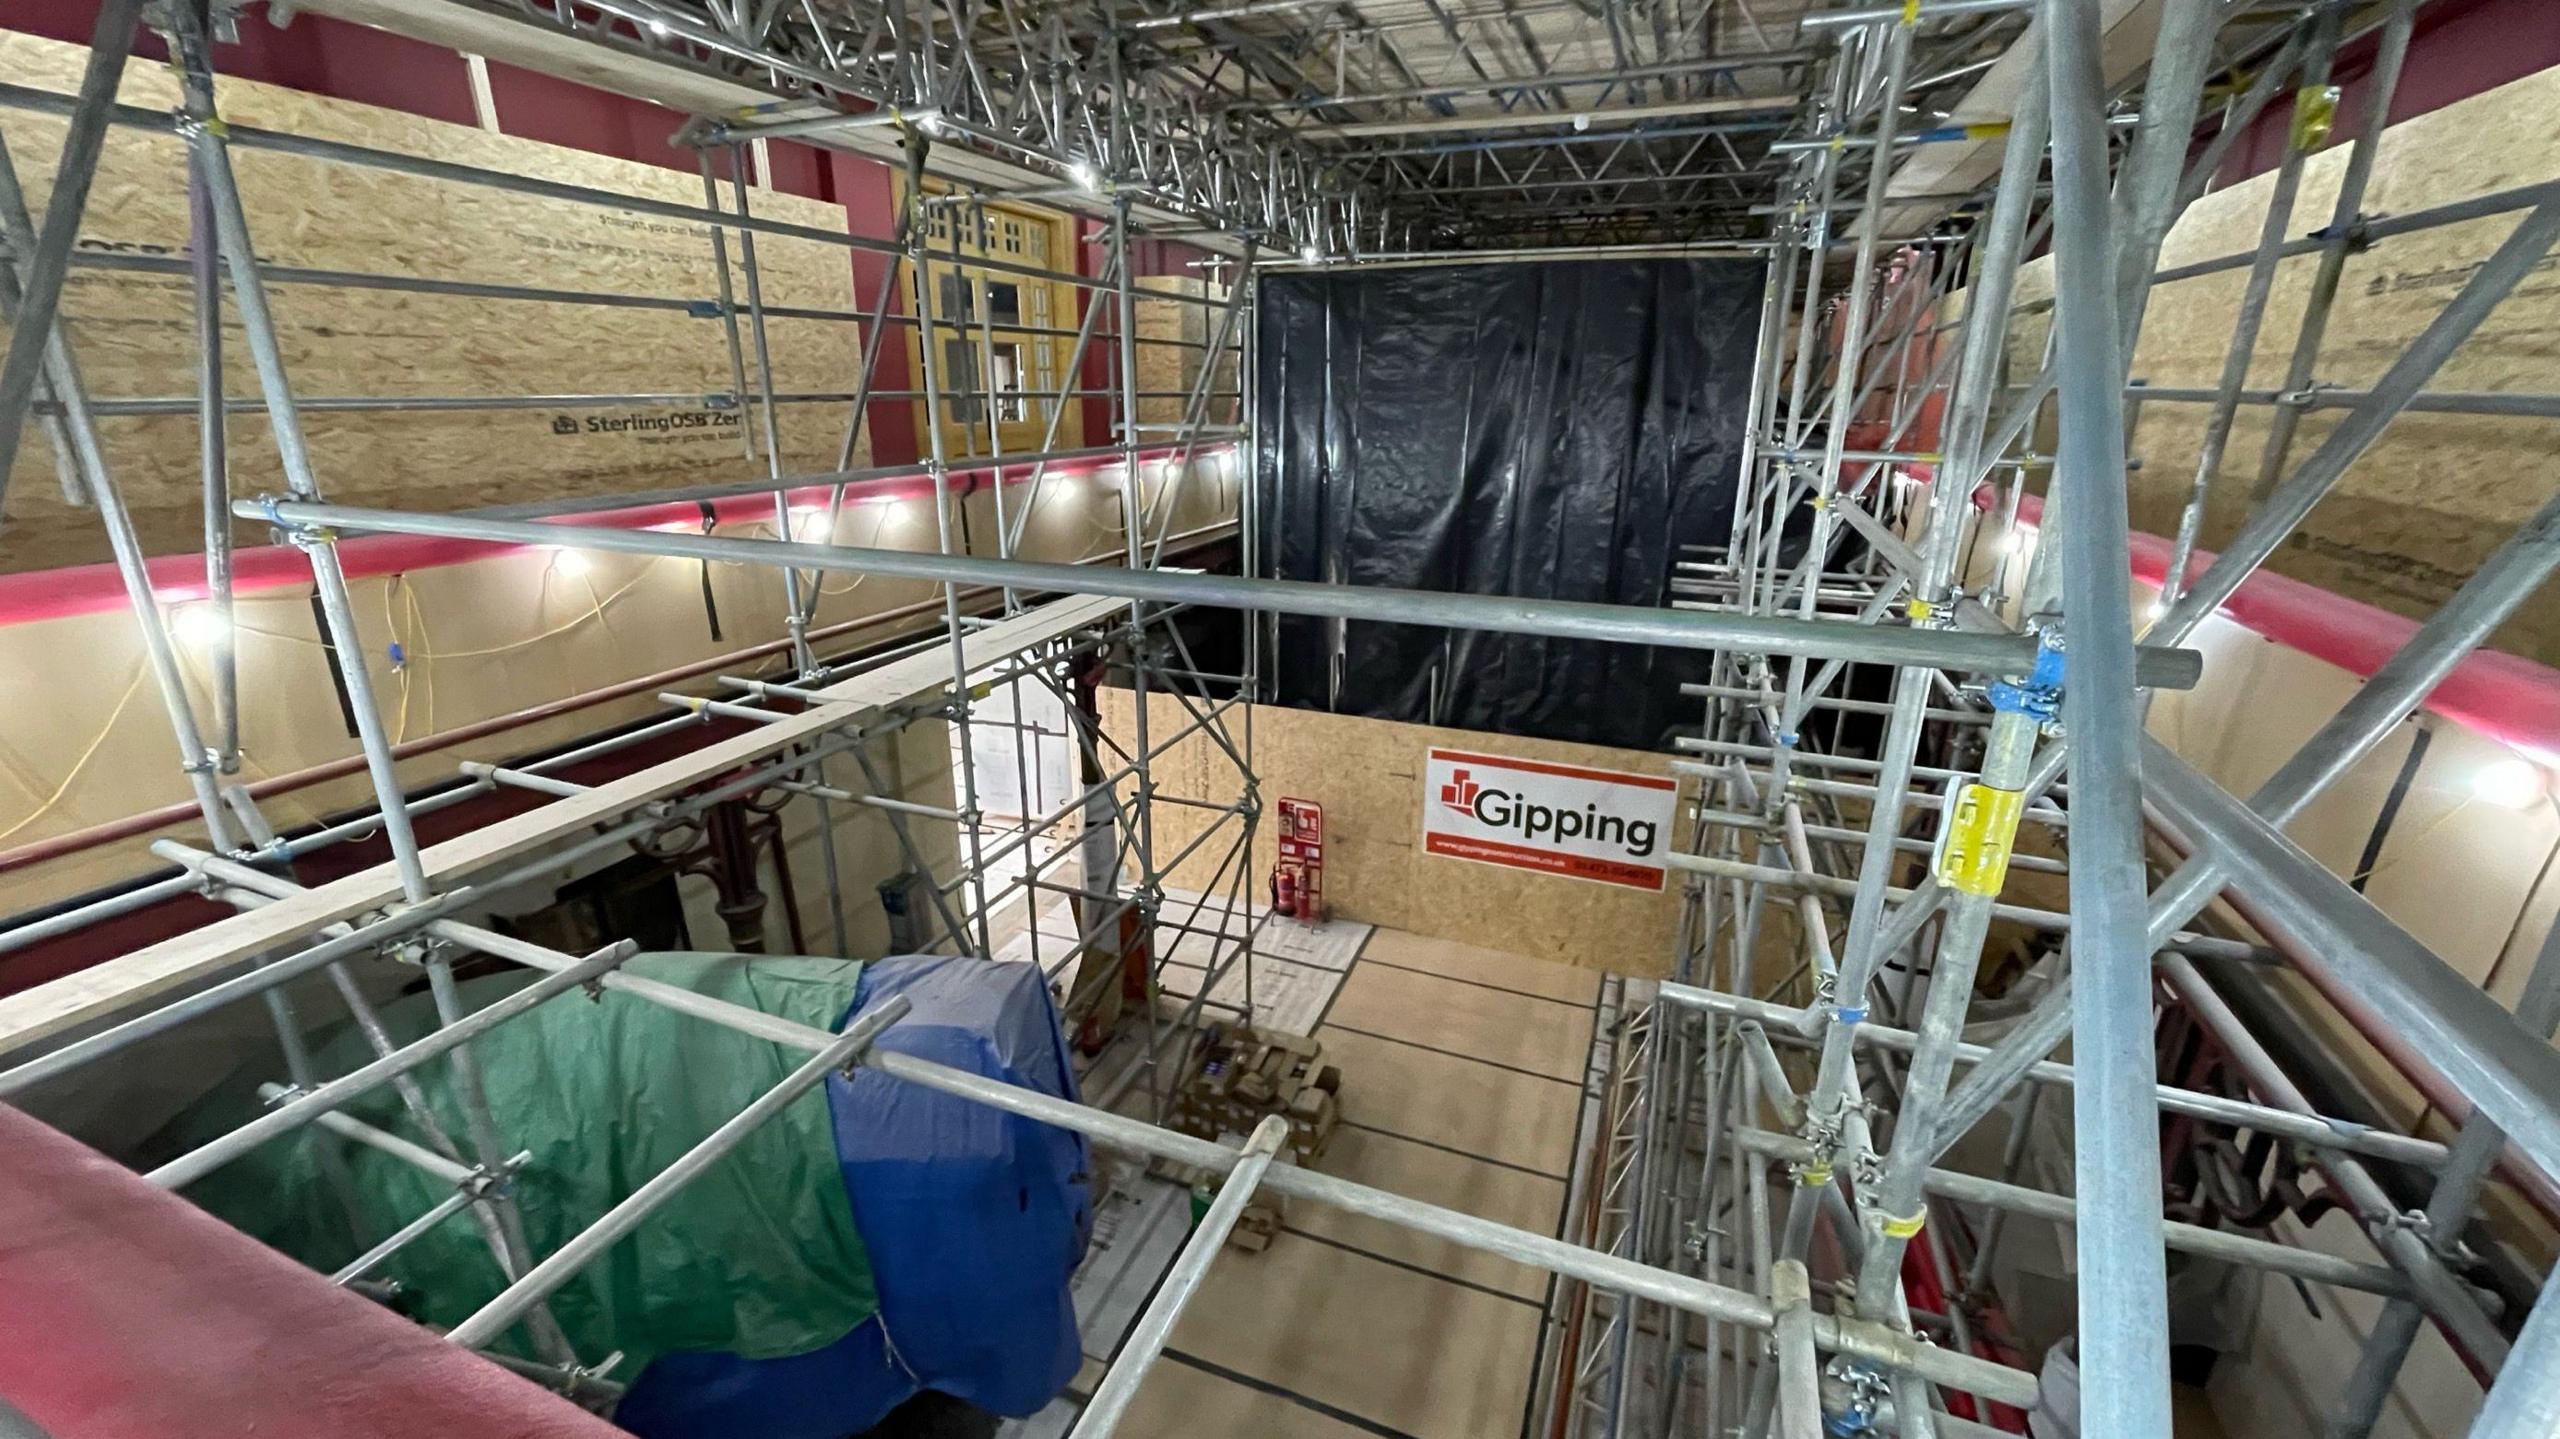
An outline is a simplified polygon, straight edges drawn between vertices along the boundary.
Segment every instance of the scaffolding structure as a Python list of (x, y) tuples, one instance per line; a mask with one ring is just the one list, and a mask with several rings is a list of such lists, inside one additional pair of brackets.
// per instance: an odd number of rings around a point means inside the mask
[[(206, 14), (169, 6), (165, 24), (187, 91), (178, 115), (114, 103), (143, 0), (106, 0), (81, 94), (0, 86), (0, 103), (70, 118), (53, 196), (40, 224), (0, 150), (0, 295), (15, 328), (0, 372), (0, 475), (31, 427), (68, 459), (114, 546), (204, 841), (155, 846), (175, 876), (0, 934), (11, 948), (196, 891), (238, 907), (12, 1012), (7, 1048), (92, 1031), (0, 1073), (0, 1098), (252, 997), (268, 1006), (290, 1071), (264, 1115), (150, 1173), (174, 1189), (288, 1131), (386, 1147), (453, 1185), (454, 1195), (333, 1276), (354, 1285), (402, 1243), (467, 1212), (510, 1285), (449, 1338), (482, 1349), (522, 1327), (552, 1385), (610, 1397), (558, 1330), (547, 1297), (756, 1124), (854, 1065), (1227, 1177), (1077, 1428), (1108, 1434), (1257, 1187), (1435, 1234), (1563, 1276), (1546, 1350), (1545, 1432), (1682, 1434), (1987, 1433), (2040, 1398), (1972, 1304), (2008, 1222), (2064, 1226), (2078, 1261), (2081, 1433), (2171, 1433), (2165, 1254), (2187, 1252), (2386, 1297), (2331, 1432), (2369, 1433), (2420, 1326), (2434, 1325), (2487, 1385), (2475, 1435), (2545, 1435), (2560, 1423), (2560, 1301), (2498, 1313), (2468, 1278), (2461, 1231), (2495, 1177), (2547, 1204), (2560, 1177), (2560, 959), (2508, 1011), (2288, 840), (2282, 830), (2560, 566), (2560, 501), (2544, 506), (2288, 764), (2246, 800), (2229, 794), (2142, 732), (2148, 691), (2193, 685), (2200, 658), (2184, 647), (2560, 237), (2560, 180), (2378, 220), (2361, 213), (2387, 105), (2371, 103), (2334, 215), (2298, 239), (2285, 203), (2254, 249), (2204, 266), (2251, 273), (2167, 589), (2156, 615), (2136, 616), (2127, 568), (2124, 417), (2132, 340), (2166, 233), (2257, 112), (2325, 79), (2350, 7), (2167, 1), (2136, 124), (2112, 140), (2096, 12), (2087, 0), (1922, 0), (1821, 14), (1768, 67), (1809, 77), (1759, 157), (1766, 193), (1727, 182), (1719, 205), (1766, 212), (1772, 232), (1744, 475), (1727, 544), (1683, 564), (1682, 599), (1664, 609), (1383, 590), (1262, 578), (1253, 487), (1245, 485), (1237, 577), (1165, 565), (1178, 498), (1215, 451), (1252, 442), (1209, 423), (1218, 353), (1246, 351), (1257, 248), (1283, 264), (1478, 244), (1501, 218), (1470, 186), (1542, 196), (1511, 240), (1631, 224), (1595, 192), (1647, 184), (1647, 172), (1499, 177), (1392, 154), (1334, 192), (1273, 114), (1429, 104), (1435, 87), (1249, 97), (1253, 114), (1058, 80), (1123, 56), (1005, 8), (1007, 43), (930, 8), (709, 7), (581, 0), (622, 48), (682, 46), (740, 73), (803, 81), (788, 104), (682, 131), (702, 152), (698, 208), (220, 122)], [(952, 825), (965, 849), (927, 898), (952, 952), (989, 955), (996, 914), (1065, 891), (1081, 904), (1081, 946), (1133, 917), (1160, 980), (1159, 934), (1199, 936), (1210, 970), (1186, 1003), (1160, 1013), (1152, 983), (1131, 1084), (1171, 1071), (1224, 974), (1241, 973), (1250, 1010), (1258, 817), (1249, 702), (1261, 691), (1259, 615), (1313, 615), (1705, 650), (1678, 949), (1661, 985), (1614, 982), (1600, 1160), (1576, 1177), (1580, 1243), (1275, 1164), (1267, 1127), (1240, 1147), (871, 1047), (895, 1004), (830, 1034), (620, 972), (635, 946), (569, 955), (471, 922), (474, 898), (552, 874), (745, 794), (881, 809), (909, 863), (930, 870), (912, 822)], [(773, 494), (780, 538), (557, 526), (634, 496), (440, 515), (331, 504), (264, 295), (271, 284), (435, 286), (394, 276), (282, 273), (258, 259), (231, 169), (234, 147), (262, 148), (619, 208), (706, 228), (735, 400), (754, 409), (762, 474), (650, 498)], [(668, 718), (538, 763), (467, 767), (461, 785), (413, 800), (361, 664), (346, 668), (372, 814), (280, 841), (227, 779), (240, 711), (226, 660), (208, 726), (185, 683), (96, 422), (109, 413), (200, 412), (210, 586), (227, 605), (229, 516), (268, 521), (308, 555), (328, 631), (360, 654), (342, 537), (398, 533), (771, 566), (784, 576), (783, 678), (722, 675), (735, 700), (676, 694)], [(508, 1179), (518, 1164), (470, 1066), (472, 1038), (557, 996), (590, 986), (653, 1002), (807, 1057), (784, 1082), (571, 1242), (529, 1253)], [(57, 316), (90, 179), (111, 125), (174, 129), (187, 142), (204, 352), (198, 396), (92, 398)], [(1933, 299), (1963, 281), (1967, 304), (1950, 345), (1922, 344), (1935, 304), (1885, 304), (1906, 101), (1953, 62), (2013, 41), (2032, 61), (2003, 164), (1975, 219), (1933, 237)], [(2350, 249), (2460, 220), (2516, 215), (2513, 234), (2307, 456), (2292, 458), (2293, 429)], [(2449, 1144), (2322, 1114), (2205, 977), (2211, 966), (2274, 960), (2399, 1031), (2370, 1038), (2467, 1117)], [(1089, 345), (1116, 354), (1117, 444), (1002, 455), (991, 335), (932, 308), (937, 269), (1020, 270), (1093, 292), (1055, 395), (1034, 395), (1053, 443)], [(2166, 1219), (2159, 1120), (2168, 1114), (2313, 1153), (2384, 1263)], [(1116, 565), (1017, 557), (1028, 502), (969, 554), (954, 531), (944, 406), (974, 400), (1000, 465), (1031, 469), (1034, 497), (1049, 465), (1115, 455), (1123, 468)], [(992, 685), (1043, 685), (1074, 707), (1072, 673), (1107, 662), (1134, 698), (1131, 743), (1081, 727), (1074, 799), (989, 834), (974, 787), (972, 699)], [(864, 367), (846, 393), (780, 394), (770, 373), (759, 237), (869, 249), (888, 257), (864, 322)], [(931, 553), (800, 542), (785, 491), (875, 476), (849, 467), (873, 402), (919, 398), (939, 544)], [(896, 234), (855, 238), (755, 216), (740, 151), (760, 138), (870, 136), (905, 166)], [(1148, 223), (1227, 236), (1238, 259), (1198, 378), (1178, 397), (1139, 390), (1133, 234)], [(929, 213), (1029, 195), (1097, 212), (1109, 257), (1098, 277), (934, 252)], [(885, 656), (832, 662), (811, 626), (817, 575), (892, 575), (938, 584), (939, 632)], [(234, 496), (223, 451), (219, 312), (227, 292), (281, 458), (287, 492)], [(1989, 925), (2019, 921), (2057, 937), (2047, 989), (1989, 1047), (1965, 1043)], [(2189, 562), (2239, 405), (2273, 403), (2280, 421), (2240, 534), (2200, 569)], [(335, 1113), (351, 1097), (450, 1065), (468, 1123), (422, 1146)], [(326, 972), (377, 1042), (372, 1062), (341, 1076), (315, 1070), (282, 986)], [(868, 746), (922, 721), (954, 730), (958, 802), (946, 809), (888, 795)], [(2276, 261), (2316, 253), (2319, 272), (2285, 386), (2245, 386)], [(2056, 260), (2053, 338), (2041, 370), (2013, 384), (2002, 356), (2020, 263), (2049, 241)], [(2179, 1006), (2244, 1074), (2249, 1097), (2162, 1084), (2154, 1015)], [(352, 966), (425, 970), (443, 1026), (405, 1047), (371, 1024)], [(1965, 590), (1977, 492), (2006, 530), (2024, 523), (2030, 477), (2050, 477), (2035, 559)], [(724, 716), (751, 727), (604, 785), (557, 777), (570, 763)], [(776, 409), (849, 405), (843, 465), (820, 475), (783, 472)], [(2068, 1089), (2078, 1192), (2016, 1182), (2030, 1118)], [(1057, 187), (928, 191), (922, 182), (938, 143), (1008, 154)], [(1234, 799), (1159, 793), (1151, 762), (1195, 733), (1233, 759)], [(972, 378), (920, 343), (919, 390), (876, 387), (883, 335), (899, 322), (981, 347)], [(306, 890), (274, 862), (378, 828), (393, 864)], [(413, 820), (499, 786), (549, 802), (454, 840), (423, 845)], [(1207, 676), (1173, 621), (1195, 609), (1239, 614), (1240, 671)], [(454, 989), (460, 950), (538, 971), (526, 989), (476, 1011)], [(1996, 1116), (2011, 1162), (1997, 1179), (1941, 1167), (1947, 1151)], [(1165, 882), (1207, 845), (1223, 845), (1217, 891), (1176, 918)], [(1867, 714), (1883, 735), (1872, 759), (1821, 750), (1817, 715)], [(1197, 804), (1219, 821), (1178, 853), (1158, 855), (1152, 807)], [(2066, 911), (2003, 903), (2013, 869), (2067, 877)], [(1604, 85), (1663, 78), (1669, 37), (1623, 47)], [(2244, 899), (2264, 945), (2193, 928), (2217, 896)], [(2380, 90), (2398, 73), (2417, 0), (2382, 8)], [(1113, 838), (1072, 884), (1048, 870), (1078, 823)], [(2208, 84), (2245, 74), (2211, 143), (2190, 155)], [(1671, 170), (1655, 220), (1736, 177)], [(2423, 1210), (2393, 1196), (2370, 1163), (2433, 1176)], [(1114, 18), (1130, 37), (1222, 18), (1207, 12)], [(1888, 437), (1851, 445), (1850, 419), (1890, 395)], [(1934, 399), (1947, 417), (1935, 449), (1897, 448)], [(2156, 884), (2146, 866), (2146, 825), (2186, 855)], [(574, 306), (601, 297), (475, 284), (471, 292)], [(1890, 700), (1846, 698), (1859, 667), (1889, 669)], [(1581, 84), (1555, 71), (1493, 79), (1495, 93)], [(1151, 734), (1148, 696), (1176, 698), (1186, 722)], [(1141, 424), (1141, 400), (1179, 398), (1168, 431)], [(1708, 104), (1677, 70), (1660, 106)], [(2548, 413), (2547, 396), (2497, 397), (2496, 413)], [(1887, 478), (1901, 463), (1936, 467), (1927, 489)], [(1925, 852), (1917, 884), (1894, 885), (1897, 856)], [(1632, 10), (1606, 4), (1613, 33), (1637, 33)]]

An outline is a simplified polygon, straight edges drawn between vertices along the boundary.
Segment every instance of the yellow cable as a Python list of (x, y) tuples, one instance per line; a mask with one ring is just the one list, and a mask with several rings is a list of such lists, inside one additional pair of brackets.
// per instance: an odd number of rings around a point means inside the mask
[[(858, 589), (871, 577), (868, 573), (857, 573), (851, 583), (839, 588), (829, 588), (823, 573), (819, 581), (817, 591), (819, 596), (849, 594)], [(875, 506), (875, 521), (864, 547), (876, 548), (882, 531), (885, 527), (889, 506)]]
[(604, 607), (617, 600), (648, 577), (645, 571), (600, 600), (595, 598), (590, 586), (591, 610), (557, 626), (521, 640), (474, 650), (430, 654), (429, 658), (436, 660), (478, 658), (515, 651), (544, 641), (585, 624), (590, 620), (604, 619)]
[[(412, 685), (409, 665), (405, 661), (395, 668), (400, 688), (400, 705), (394, 728), (394, 744), (404, 742), (408, 734), (408, 722)], [(393, 592), (406, 589), (405, 575), (395, 574), (388, 578), (383, 590), (383, 599), (386, 629), (395, 644), (401, 643), (398, 620), (393, 607)]]
[(2384, 870), (2403, 862), (2413, 854), (2434, 852), (2422, 843), (2447, 824), (2464, 813), (2477, 802), (2477, 796), (2465, 796), (2414, 834), (2406, 837), (2397, 856), (2388, 860), (2378, 858), (2373, 865), (2349, 877), (2349, 884), (2362, 884)]
[(112, 733), (118, 720), (139, 690), (147, 673), (147, 666), (138, 663), (132, 680), (101, 728), (89, 741), (56, 788), (29, 813), (0, 833), (0, 842), (13, 837), (53, 810), (70, 790)]

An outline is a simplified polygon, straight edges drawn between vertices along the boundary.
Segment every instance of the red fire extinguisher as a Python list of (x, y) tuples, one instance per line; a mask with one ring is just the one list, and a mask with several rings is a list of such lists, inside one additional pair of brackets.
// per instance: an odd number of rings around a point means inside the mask
[(1290, 867), (1279, 867), (1276, 872), (1274, 882), (1274, 912), (1286, 916), (1294, 916), (1296, 912), (1296, 898), (1297, 890), (1295, 874)]

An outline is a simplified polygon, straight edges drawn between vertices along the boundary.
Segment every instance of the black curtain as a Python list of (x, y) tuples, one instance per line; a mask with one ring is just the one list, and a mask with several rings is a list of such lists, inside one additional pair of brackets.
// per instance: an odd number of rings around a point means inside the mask
[[(1483, 264), (1266, 275), (1260, 282), (1255, 386), (1261, 569), (1274, 577), (1353, 585), (1663, 606), (1682, 545), (1722, 543), (1730, 526), (1758, 327), (1764, 267), (1756, 260), (1672, 258)], [(1282, 616), (1271, 667), (1277, 702), (1387, 719), (1655, 750), (1698, 713), (1677, 686), (1706, 676), (1705, 652)]]

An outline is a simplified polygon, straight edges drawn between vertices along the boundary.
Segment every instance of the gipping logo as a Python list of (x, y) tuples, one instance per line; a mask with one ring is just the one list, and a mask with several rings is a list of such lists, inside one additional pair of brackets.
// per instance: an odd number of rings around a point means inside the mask
[(1443, 804), (1464, 814), (1473, 815), (1476, 798), (1481, 791), (1467, 769), (1460, 768), (1456, 771), (1451, 781), (1441, 787), (1440, 797)]
[(1424, 825), (1426, 852), (1649, 889), (1662, 888), (1661, 850), (1673, 822), (1677, 782), (1643, 774), (1434, 749), (1428, 755)]

